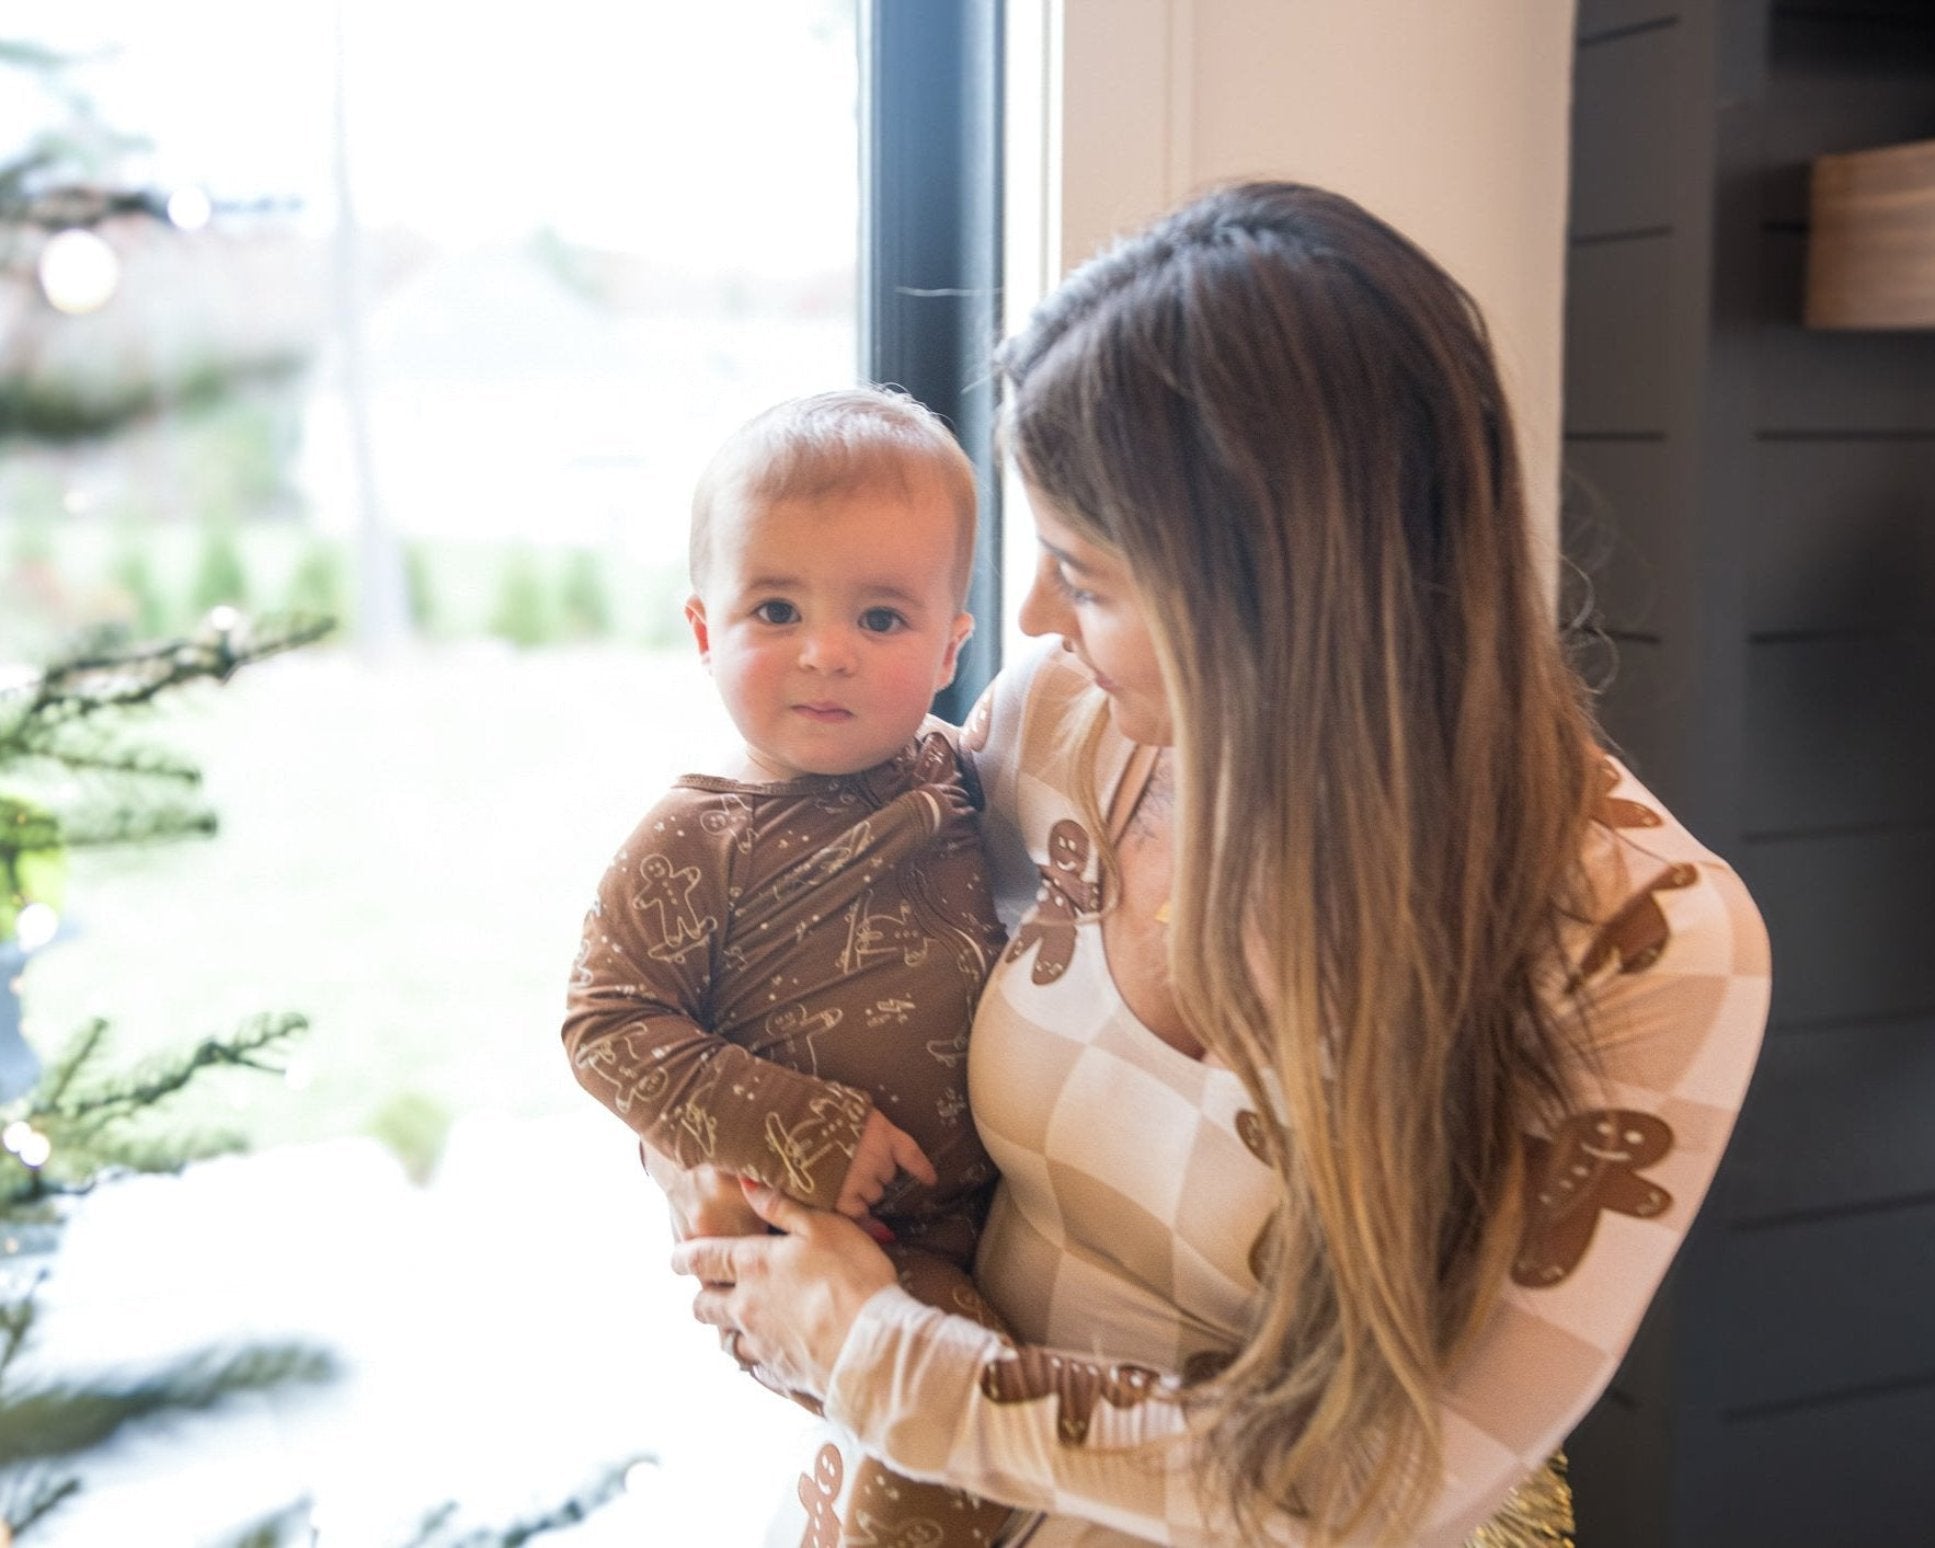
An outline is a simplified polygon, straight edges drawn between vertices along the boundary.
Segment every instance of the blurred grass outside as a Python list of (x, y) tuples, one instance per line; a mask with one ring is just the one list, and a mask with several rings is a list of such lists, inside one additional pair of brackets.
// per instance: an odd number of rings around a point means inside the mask
[[(324, 607), (338, 616), (344, 639), (353, 632), (354, 547), (350, 540), (317, 533), (301, 522), (254, 520), (230, 526), (188, 523), (124, 525), (101, 521), (32, 524), (0, 520), (0, 591), (12, 616), (0, 624), (0, 654), (53, 654), (78, 620), (121, 622), (138, 636), (189, 632), (216, 597), (206, 591), (210, 570), (234, 563), (244, 595), (222, 598), (257, 611)], [(683, 553), (655, 562), (608, 549), (536, 545), (507, 539), (426, 536), (408, 539), (409, 584), (420, 633), (431, 643), (502, 635), (526, 644), (605, 638), (657, 650), (682, 646), (685, 637), (679, 609), (687, 586)], [(505, 603), (521, 591), (528, 599), (523, 618)], [(506, 619), (525, 627), (506, 631)]]

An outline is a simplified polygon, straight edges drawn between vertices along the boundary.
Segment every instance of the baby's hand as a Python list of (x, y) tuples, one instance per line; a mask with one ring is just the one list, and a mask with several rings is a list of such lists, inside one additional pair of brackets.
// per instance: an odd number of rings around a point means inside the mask
[(834, 1206), (838, 1212), (860, 1221), (868, 1217), (872, 1206), (880, 1201), (898, 1171), (904, 1170), (929, 1187), (938, 1184), (938, 1175), (916, 1142), (876, 1110), (870, 1111)]

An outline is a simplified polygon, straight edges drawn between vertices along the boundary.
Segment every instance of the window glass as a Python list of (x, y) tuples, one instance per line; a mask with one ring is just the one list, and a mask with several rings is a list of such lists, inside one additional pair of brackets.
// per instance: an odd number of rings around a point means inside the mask
[[(224, 829), (212, 842), (75, 854), (63, 932), (21, 976), (29, 1038), (49, 1052), (88, 1016), (108, 1017), (128, 1058), (183, 1045), (261, 1009), (299, 1009), (314, 1025), (285, 1078), (238, 1078), (187, 1099), (170, 1122), (236, 1126), (259, 1152), (245, 1164), (102, 1192), (62, 1249), (47, 1357), (149, 1356), (244, 1329), (291, 1329), (340, 1347), (352, 1368), (325, 1396), (291, 1396), (102, 1464), (101, 1478), (42, 1528), (48, 1542), (138, 1541), (161, 1518), (185, 1541), (306, 1497), (327, 1541), (397, 1541), (446, 1498), (480, 1521), (528, 1515), (622, 1455), (652, 1452), (632, 1491), (665, 1541), (748, 1543), (800, 1457), (803, 1416), (737, 1376), (685, 1314), (690, 1290), (665, 1272), (665, 1223), (620, 1125), (570, 1079), (556, 1030), (584, 907), (607, 860), (654, 795), (725, 728), (681, 620), (689, 488), (719, 438), (760, 407), (854, 378), (857, 131), (854, 0), (455, 7), (418, 0), (67, 0), (0, 18), (0, 210), (0, 663), (18, 675), (104, 625), (135, 639), (192, 633), (216, 607), (324, 609), (342, 619), (336, 638), (192, 696), (152, 729), (200, 763)], [(41, 255), (70, 226), (88, 237), (50, 270)]]

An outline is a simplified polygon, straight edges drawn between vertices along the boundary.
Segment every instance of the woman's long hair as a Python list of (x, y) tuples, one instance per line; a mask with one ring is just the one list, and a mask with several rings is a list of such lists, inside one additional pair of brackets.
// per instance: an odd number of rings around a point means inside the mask
[(1242, 1077), (1265, 1120), (1284, 1185), (1257, 1323), (1233, 1364), (1199, 1395), (1211, 1415), (1205, 1475), (1228, 1488), (1246, 1528), (1277, 1508), (1306, 1513), (1319, 1539), (1371, 1525), (1392, 1536), (1415, 1524), (1441, 1476), (1440, 1400), (1447, 1372), (1501, 1288), (1520, 1231), (1524, 1138), (1568, 1105), (1581, 1051), (1553, 994), (1557, 928), (1576, 898), (1593, 755), (1590, 718), (1546, 607), (1529, 545), (1513, 430), (1481, 318), (1468, 295), (1412, 243), (1346, 199), (1305, 186), (1254, 183), (1213, 192), (1091, 262), (1064, 283), (1002, 354), (1010, 444), (1025, 475), (1079, 531), (1123, 555), (1149, 612), (1173, 714), (1178, 780), (1170, 973), (1187, 1023)]

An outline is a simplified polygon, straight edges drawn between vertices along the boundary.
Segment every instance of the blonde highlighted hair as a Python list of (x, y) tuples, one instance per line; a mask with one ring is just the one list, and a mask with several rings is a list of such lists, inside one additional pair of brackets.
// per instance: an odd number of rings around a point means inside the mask
[(972, 464), (941, 418), (909, 394), (890, 388), (852, 387), (787, 400), (759, 413), (731, 434), (713, 456), (694, 487), (688, 562), (694, 588), (704, 590), (717, 518), (730, 511), (785, 500), (814, 500), (887, 487), (911, 496), (930, 479), (955, 513), (957, 532), (953, 561), (956, 597), (965, 599), (973, 560), (976, 529), (976, 483)]
[(1582, 1059), (1576, 1022), (1549, 1001), (1560, 920), (1576, 908), (1594, 741), (1584, 695), (1563, 656), (1530, 551), (1512, 425), (1481, 318), (1467, 294), (1412, 243), (1343, 197), (1295, 184), (1256, 183), (1215, 191), (1096, 259), (1066, 281), (1002, 353), (1008, 441), (1024, 474), (1086, 537), (1121, 554), (1147, 607), (1175, 726), (1177, 788), (1171, 978), (1189, 1027), (1242, 1077), (1266, 1122), (1283, 1187), (1258, 1320), (1230, 1368), (1197, 1391), (1210, 1416), (1203, 1472), (1251, 1531), (1281, 1508), (1306, 1516), (1319, 1543), (1367, 1528), (1393, 1540), (1415, 1526), (1438, 1485), (1444, 1452), (1438, 1406), (1448, 1369), (1495, 1302), (1520, 1234), (1524, 1138), (1570, 1107)]

